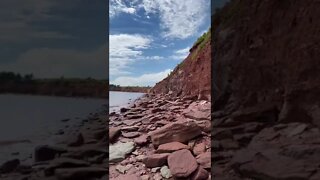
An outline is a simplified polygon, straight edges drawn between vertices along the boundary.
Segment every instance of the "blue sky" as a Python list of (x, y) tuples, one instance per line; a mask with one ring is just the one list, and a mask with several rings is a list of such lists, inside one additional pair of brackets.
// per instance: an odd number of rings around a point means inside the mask
[(109, 52), (109, 72), (110, 84), (127, 85), (152, 86), (167, 76), (169, 72), (187, 56), (191, 47), (198, 37), (208, 30), (210, 26), (211, 5), (210, 0), (130, 0), (109, 0), (109, 41), (110, 45)]

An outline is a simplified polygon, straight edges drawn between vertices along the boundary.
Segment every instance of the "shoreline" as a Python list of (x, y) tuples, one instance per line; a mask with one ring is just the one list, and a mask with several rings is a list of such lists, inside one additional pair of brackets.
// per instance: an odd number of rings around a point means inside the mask
[[(126, 108), (122, 108), (119, 113), (110, 113), (109, 130), (109, 179), (117, 180), (124, 179), (162, 179), (160, 178), (171, 179), (177, 175), (174, 170), (177, 163), (168, 159), (176, 159), (175, 153), (187, 154), (187, 158), (193, 163), (193, 170), (183, 169), (189, 172), (185, 177), (198, 176), (200, 171), (206, 178), (210, 179), (211, 143), (211, 122), (210, 118), (211, 114), (211, 102), (202, 100), (189, 100), (189, 98), (170, 97), (170, 95), (159, 95), (146, 94), (138, 99), (130, 106)], [(187, 167), (183, 158), (177, 158), (178, 163)]]
[(0, 165), (0, 178), (4, 180), (15, 179), (56, 179), (54, 178), (63, 179), (83, 178), (83, 172), (86, 172), (84, 177), (106, 179), (107, 175), (107, 170), (106, 165), (108, 156), (106, 147), (107, 145), (107, 124), (108, 118), (107, 114), (108, 110), (103, 104), (96, 112), (89, 114), (80, 121), (72, 125), (72, 127), (60, 130), (55, 134), (50, 135), (48, 138), (55, 138), (55, 143), (47, 143), (34, 147), (33, 150), (32, 157), (28, 157), (28, 160), (24, 160), (18, 159), (13, 156), (10, 160)]

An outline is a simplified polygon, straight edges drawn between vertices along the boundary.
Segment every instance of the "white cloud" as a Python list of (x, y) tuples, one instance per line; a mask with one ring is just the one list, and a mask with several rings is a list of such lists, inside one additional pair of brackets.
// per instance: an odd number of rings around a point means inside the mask
[(189, 54), (190, 47), (187, 47), (183, 49), (176, 50), (172, 56), (169, 57), (175, 60), (184, 60)]
[(166, 58), (162, 56), (146, 56), (144, 57), (143, 58), (143, 59), (148, 60), (162, 60)]
[(153, 86), (158, 82), (162, 80), (166, 77), (167, 77), (170, 72), (173, 70), (169, 69), (168, 69), (161, 72), (156, 73), (144, 74), (140, 76), (135, 77), (129, 76), (122, 76), (117, 78), (113, 81), (111, 81), (111, 84), (114, 84), (124, 86)]
[(106, 79), (108, 77), (107, 60), (107, 52), (105, 47), (101, 46), (101, 47), (94, 50), (86, 52), (77, 50), (58, 49), (48, 48), (38, 48), (32, 49), (22, 54), (18, 57), (17, 61), (6, 64), (0, 66), (0, 71), (10, 71), (25, 74), (33, 73), (35, 77), (42, 78), (55, 78), (63, 76), (66, 77), (74, 77), (85, 78), (90, 77), (102, 79)]
[(151, 0), (142, 0), (143, 5), (142, 6), (147, 14), (160, 12), (161, 25), (164, 31), (164, 37), (173, 38), (177, 38), (184, 39), (189, 37), (195, 35), (199, 28), (203, 23), (206, 16), (210, 15), (210, 1), (206, 0), (161, 0), (157, 1)]
[(130, 5), (126, 5), (123, 0), (110, 0), (109, 3), (109, 16), (112, 18), (119, 14), (119, 13), (123, 13), (134, 14), (136, 13), (136, 9), (134, 5), (133, 5), (135, 2), (130, 3)]
[(131, 1), (131, 3), (127, 3), (123, 0), (110, 0), (109, 13), (110, 17), (112, 18), (121, 13), (125, 13), (134, 14), (137, 16), (137, 10), (143, 9), (146, 13), (145, 17), (150, 20), (150, 14), (158, 14), (161, 22), (161, 26), (163, 31), (163, 36), (169, 38), (175, 38), (184, 39), (193, 36), (197, 35), (200, 27), (203, 23), (205, 18), (210, 15), (210, 1), (208, 0), (149, 0), (139, 0)]
[(126, 70), (130, 64), (131, 64), (138, 58), (142, 56), (143, 52), (142, 50), (147, 49), (152, 41), (153, 40), (149, 37), (136, 34), (133, 35), (129, 34), (118, 34), (114, 35), (109, 35), (109, 71), (110, 76), (127, 74), (130, 72), (126, 71)]

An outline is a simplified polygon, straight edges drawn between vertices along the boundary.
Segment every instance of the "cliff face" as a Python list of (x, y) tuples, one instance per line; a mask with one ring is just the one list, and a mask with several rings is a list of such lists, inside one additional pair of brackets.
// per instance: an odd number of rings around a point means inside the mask
[[(319, 1), (313, 0), (300, 1), (284, 0), (254, 1), (256, 0), (234, 0), (218, 13), (212, 21), (214, 30), (213, 41), (213, 86), (214, 108), (217, 110), (229, 108), (234, 109), (244, 108), (258, 105), (274, 103), (283, 116), (281, 118), (290, 121), (311, 121), (320, 126), (320, 122), (316, 122), (317, 118), (315, 111), (320, 111), (320, 98), (319, 94), (320, 86), (320, 60), (319, 62), (320, 42), (319, 36), (320, 30), (320, 13), (319, 9), (320, 5)], [(289, 117), (287, 111), (292, 111), (292, 113), (299, 111), (300, 115)], [(311, 105), (314, 109), (310, 110)]]
[(192, 97), (201, 99), (210, 100), (211, 88), (211, 33), (210, 31), (200, 37), (195, 44), (190, 50), (190, 53), (186, 59), (174, 69), (174, 71), (166, 78), (157, 84), (152, 88), (150, 92), (155, 93), (172, 93), (173, 96), (188, 97)]
[(212, 19), (213, 53), (212, 69), (213, 101), (212, 123), (213, 127), (212, 136), (214, 144), (213, 150), (214, 154), (213, 160), (213, 179), (259, 179), (263, 180), (274, 179), (320, 179), (319, 161), (320, 157), (320, 118), (320, 42), (319, 34), (320, 30), (319, 12), (320, 2), (316, 0), (233, 0), (218, 12)]

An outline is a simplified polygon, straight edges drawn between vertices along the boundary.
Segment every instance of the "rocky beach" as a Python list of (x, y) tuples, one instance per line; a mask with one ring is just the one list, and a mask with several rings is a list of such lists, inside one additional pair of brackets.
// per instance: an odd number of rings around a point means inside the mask
[(109, 122), (109, 179), (120, 180), (125, 180), (129, 179), (134, 180), (144, 180), (179, 179), (205, 180), (210, 179), (211, 159), (211, 123), (210, 119), (211, 113), (211, 105), (210, 101), (184, 97), (186, 98), (175, 97), (168, 94), (152, 94), (150, 93), (137, 100), (131, 107), (121, 109), (119, 113), (111, 112)]
[[(72, 180), (77, 179), (94, 180), (103, 180), (107, 179), (108, 163), (108, 154), (107, 149), (108, 143), (107, 134), (107, 125), (108, 119), (107, 110), (95, 113), (91, 113), (88, 117), (82, 120), (80, 124), (76, 124), (73, 128), (66, 130), (61, 129), (56, 134), (61, 136), (60, 141), (53, 145), (45, 144), (35, 147), (33, 155), (30, 157), (30, 161), (22, 161), (18, 159), (13, 159), (3, 163), (0, 167), (0, 179), (7, 180), (36, 180), (41, 179), (56, 180)], [(68, 121), (68, 119), (64, 119), (61, 123)]]

